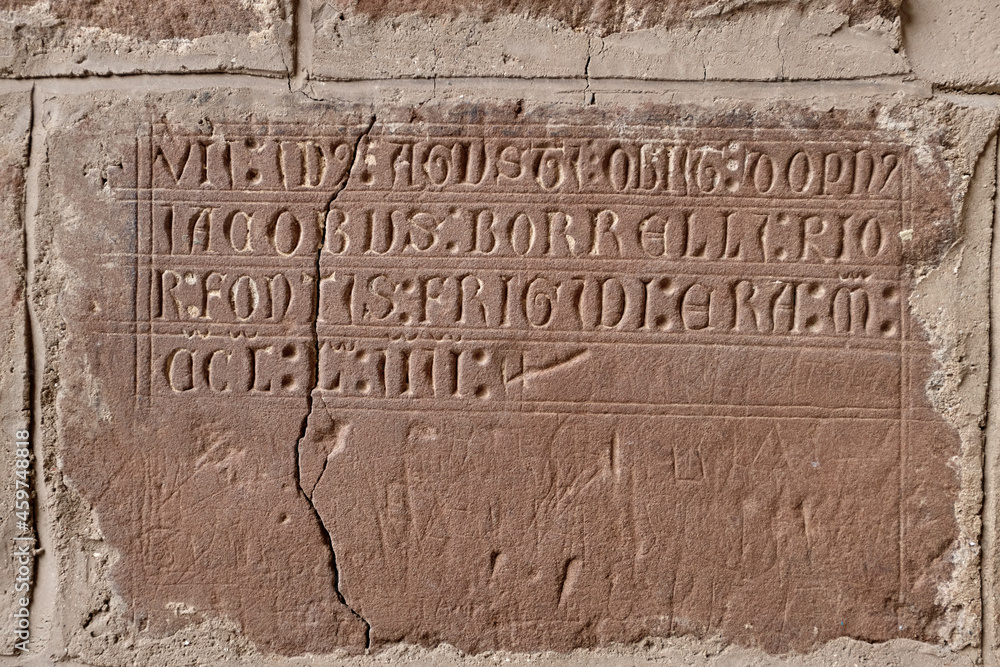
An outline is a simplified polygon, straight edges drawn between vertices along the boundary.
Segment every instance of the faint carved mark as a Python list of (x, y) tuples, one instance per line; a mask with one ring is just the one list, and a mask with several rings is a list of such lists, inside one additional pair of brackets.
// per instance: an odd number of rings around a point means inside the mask
[(526, 368), (520, 373), (506, 379), (507, 384), (517, 381), (526, 383), (530, 380), (540, 377), (552, 372), (574, 366), (587, 360), (590, 356), (590, 349), (584, 349), (582, 350), (576, 350), (553, 361), (539, 366)]
[(567, 560), (564, 564), (559, 583), (558, 598), (558, 607), (565, 607), (568, 599), (574, 588), (582, 567), (581, 559), (574, 557)]

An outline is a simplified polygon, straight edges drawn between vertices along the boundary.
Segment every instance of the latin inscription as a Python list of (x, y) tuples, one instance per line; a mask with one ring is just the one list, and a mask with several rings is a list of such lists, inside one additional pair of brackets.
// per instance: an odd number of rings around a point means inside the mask
[[(243, 133), (220, 138), (169, 135), (158, 127), (139, 149), (141, 191), (137, 316), (148, 336), (138, 358), (137, 391), (158, 396), (300, 397), (315, 389), (332, 398), (382, 402), (386, 408), (413, 401), (539, 404), (555, 402), (569, 406), (579, 401), (552, 392), (545, 379), (594, 367), (612, 349), (620, 372), (645, 364), (661, 386), (696, 349), (705, 351), (701, 377), (725, 366), (727, 350), (749, 345), (786, 367), (789, 386), (807, 387), (814, 371), (806, 359), (822, 353), (828, 380), (850, 387), (851, 367), (834, 363), (838, 349), (872, 357), (869, 369), (898, 384), (898, 352), (903, 333), (900, 269), (905, 159), (901, 149), (864, 140), (834, 140), (817, 132), (791, 141), (775, 133), (764, 139), (737, 131), (651, 131), (659, 139), (609, 139), (594, 128), (519, 127), (500, 139), (471, 127), (439, 126), (436, 136), (412, 136), (401, 126), (373, 134), (358, 126), (307, 133), (292, 126), (270, 134)], [(605, 397), (596, 387), (585, 404), (639, 408), (684, 400), (636, 391)], [(752, 382), (727, 400), (734, 405), (760, 403)]]

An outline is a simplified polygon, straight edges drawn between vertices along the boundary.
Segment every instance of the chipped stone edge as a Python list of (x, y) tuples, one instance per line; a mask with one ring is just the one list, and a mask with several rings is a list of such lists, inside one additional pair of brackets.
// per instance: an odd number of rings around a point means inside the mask
[(988, 275), (992, 234), (992, 190), (995, 178), (992, 148), (998, 122), (998, 111), (962, 105), (956, 102), (934, 99), (917, 108), (898, 108), (881, 114), (877, 122), (913, 149), (915, 160), (932, 159), (925, 151), (931, 134), (944, 130), (948, 140), (942, 150), (942, 159), (948, 170), (952, 220), (932, 223), (954, 225), (959, 234), (937, 264), (915, 268), (913, 290), (909, 299), (910, 310), (928, 334), (939, 369), (933, 373), (926, 390), (933, 407), (959, 432), (962, 450), (949, 462), (959, 479), (959, 492), (954, 506), (958, 537), (949, 557), (953, 567), (951, 579), (940, 583), (935, 602), (946, 609), (938, 633), (941, 643), (954, 649), (981, 646), (982, 622), (980, 552), (984, 436), (982, 428), (986, 405), (989, 364), (989, 286), (981, 277)]

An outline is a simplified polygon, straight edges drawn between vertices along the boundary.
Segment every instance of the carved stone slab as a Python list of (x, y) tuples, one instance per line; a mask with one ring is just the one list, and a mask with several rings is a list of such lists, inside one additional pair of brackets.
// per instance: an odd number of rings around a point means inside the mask
[(0, 415), (0, 501), (4, 510), (0, 517), (0, 538), (3, 544), (3, 557), (0, 561), (0, 628), (0, 653), (11, 654), (18, 639), (15, 613), (27, 605), (18, 604), (24, 599), (30, 599), (29, 586), (34, 573), (34, 526), (33, 487), (27, 457), (20, 457), (24, 462), (18, 467), (18, 442), (29, 442), (22, 431), (29, 428), (29, 402), (27, 326), (23, 209), (30, 117), (30, 95), (26, 92), (0, 94), (0, 181), (3, 185), (0, 191)]
[[(118, 555), (113, 567), (90, 564), (111, 581), (129, 619), (155, 632), (214, 617), (228, 618), (264, 650), (293, 653), (446, 642), (464, 650), (573, 648), (683, 634), (715, 635), (775, 652), (808, 649), (834, 637), (935, 639), (964, 593), (942, 600), (938, 589), (960, 574), (953, 557), (966, 527), (955, 517), (961, 481), (949, 462), (963, 452), (958, 430), (933, 403), (937, 365), (925, 326), (910, 311), (915, 269), (927, 276), (957, 236), (944, 152), (932, 134), (916, 139), (875, 113), (684, 106), (565, 113), (550, 107), (467, 103), (435, 108), (352, 108), (206, 90), (205, 95), (165, 96), (89, 114), (66, 102), (47, 145), (62, 156), (45, 177), (65, 208), (48, 212), (59, 300), (59, 434), (65, 479), (93, 508), (103, 536)], [(120, 119), (96, 155), (80, 135), (107, 112)]]

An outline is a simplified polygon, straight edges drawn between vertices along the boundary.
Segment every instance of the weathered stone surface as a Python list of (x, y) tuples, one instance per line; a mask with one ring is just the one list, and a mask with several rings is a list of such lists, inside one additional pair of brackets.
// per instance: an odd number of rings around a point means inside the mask
[(430, 17), (413, 13), (390, 19), (374, 19), (337, 9), (333, 3), (322, 3), (313, 13), (314, 34), (311, 70), (312, 77), (322, 80), (343, 80), (371, 78), (481, 76), (511, 76), (580, 77), (585, 71), (588, 53), (588, 36), (552, 19), (532, 19), (509, 15), (486, 21), (474, 14), (445, 17)]
[(1000, 25), (996, 19), (1000, 10), (1000, 3), (995, 0), (959, 0), (952, 2), (938, 2), (934, 0), (908, 0), (902, 13), (906, 55), (915, 73), (922, 78), (945, 87), (953, 87), (974, 92), (997, 92), (1000, 88)]
[[(720, 1), (716, 0), (672, 0), (666, 3), (653, 0), (609, 0), (605, 2), (587, 2), (556, 0), (488, 0), (484, 2), (467, 0), (455, 2), (439, 0), (407, 0), (391, 2), (387, 0), (355, 0), (352, 4), (358, 12), (373, 18), (392, 18), (406, 12), (418, 12), (430, 16), (453, 16), (458, 14), (476, 12), (491, 20), (508, 13), (525, 15), (533, 18), (548, 17), (567, 24), (574, 28), (588, 28), (605, 34), (633, 29), (681, 23), (696, 18), (725, 15), (749, 5), (765, 4), (759, 0)], [(893, 20), (897, 15), (899, 2), (895, 0), (876, 0), (872, 2), (858, 3), (847, 0), (835, 0), (831, 2), (805, 2), (838, 11), (858, 22), (877, 17)]]
[[(996, 116), (945, 106), (919, 112), (907, 100), (836, 111), (818, 105), (709, 103), (566, 110), (522, 102), (347, 106), (258, 91), (211, 89), (164, 95), (87, 94), (46, 100), (46, 198), (41, 222), (51, 256), (40, 285), (57, 386), (59, 460), (69, 489), (94, 510), (115, 565), (88, 564), (102, 593), (66, 609), (66, 623), (90, 653), (142, 629), (155, 636), (221, 617), (263, 650), (287, 654), (444, 642), (466, 651), (565, 649), (680, 635), (714, 637), (775, 652), (809, 650), (838, 637), (974, 643), (978, 627), (977, 531), (979, 418), (984, 406), (985, 333), (986, 292), (972, 287), (988, 223), (962, 217), (964, 184)], [(98, 610), (102, 626), (80, 630)]]
[(796, 4), (763, 7), (721, 20), (614, 34), (603, 39), (594, 54), (588, 72), (591, 77), (709, 80), (769, 80), (846, 79), (907, 73), (910, 69), (899, 51), (898, 22), (878, 17), (863, 23), (853, 23), (848, 15), (832, 9), (812, 9)]
[(886, 7), (883, 13), (871, 4), (833, 3), (713, 3), (651, 3), (645, 7), (596, 3), (587, 6), (558, 3), (496, 3), (471, 12), (427, 3), (360, 4), (353, 9), (334, 2), (314, 2), (311, 74), (318, 79), (335, 80), (370, 78), (495, 76), (506, 77), (627, 77), (673, 80), (796, 80), (812, 78), (855, 78), (903, 73), (910, 70), (899, 52), (898, 17)]
[[(0, 647), (0, 653), (12, 654), (16, 639), (13, 613), (21, 606), (16, 603), (28, 594), (16, 581), (18, 565), (16, 553), (27, 549), (32, 556), (24, 559), (29, 567), (33, 560), (33, 508), (26, 514), (28, 527), (19, 526), (16, 512), (30, 505), (31, 484), (25, 469), (19, 478), (16, 462), (16, 446), (18, 432), (29, 428), (28, 357), (26, 338), (27, 315), (25, 303), (25, 279), (23, 211), (30, 111), (30, 95), (26, 93), (5, 93), (0, 96), (0, 178), (3, 184), (0, 194), (0, 326), (0, 438), (2, 442), (0, 461), (0, 500), (3, 511), (0, 515), (0, 541), (3, 545), (3, 556), (0, 560)], [(18, 490), (30, 497), (16, 498)]]
[(292, 70), (291, 3), (284, 0), (214, 0), (207, 2), (196, 0), (172, 0), (166, 4), (124, 2), (120, 0), (55, 0), (51, 2), (24, 0), (4, 0), (0, 5), (0, 76), (31, 76), (210, 71), (255, 72), (283, 75)]

